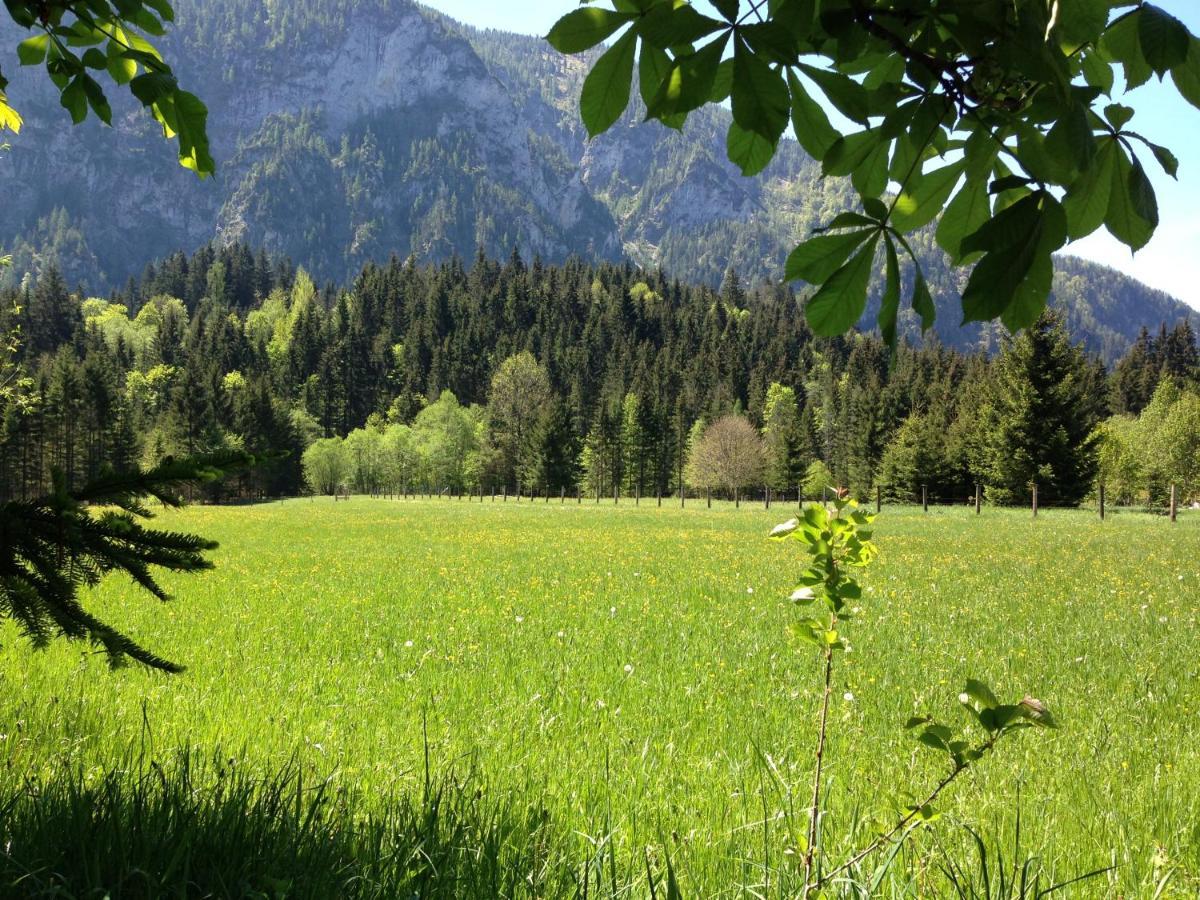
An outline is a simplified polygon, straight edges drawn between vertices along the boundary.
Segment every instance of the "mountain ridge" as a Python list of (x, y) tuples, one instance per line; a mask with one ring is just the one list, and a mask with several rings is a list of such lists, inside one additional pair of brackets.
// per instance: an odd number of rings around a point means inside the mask
[[(0, 241), (15, 253), (14, 279), (55, 262), (91, 291), (101, 292), (177, 249), (190, 250), (207, 242), (246, 241), (297, 261), (322, 279), (346, 280), (365, 263), (397, 253), (425, 260), (511, 252), (558, 262), (572, 255), (611, 260), (623, 256), (689, 281), (717, 285), (732, 267), (749, 281), (779, 278), (787, 249), (817, 224), (855, 203), (846, 181), (820, 178), (819, 166), (788, 140), (764, 174), (747, 180), (724, 157), (727, 110), (710, 107), (691, 116), (682, 133), (641, 121), (633, 109), (608, 133), (589, 142), (578, 119), (576, 102), (586, 61), (559, 55), (538, 38), (472, 28), (409, 0), (313, 0), (281, 6), (255, 0), (179, 0), (177, 26), (163, 43), (183, 81), (206, 99), (219, 170), (216, 182), (200, 183), (176, 166), (151, 121), (113, 91), (114, 129), (89, 122), (72, 130), (42, 72), (14, 71), (10, 94), (26, 114), (27, 126), (0, 167), (0, 191), (7, 200)], [(1140, 328), (1197, 316), (1179, 301), (1096, 264), (1064, 257), (1058, 264), (1055, 299), (1076, 336), (1109, 361), (1124, 352)], [(939, 310), (938, 337), (953, 347), (993, 349), (1002, 331), (994, 325), (958, 327), (958, 292), (965, 281), (926, 234), (915, 235)], [(906, 312), (900, 328), (915, 337), (916, 321)]]

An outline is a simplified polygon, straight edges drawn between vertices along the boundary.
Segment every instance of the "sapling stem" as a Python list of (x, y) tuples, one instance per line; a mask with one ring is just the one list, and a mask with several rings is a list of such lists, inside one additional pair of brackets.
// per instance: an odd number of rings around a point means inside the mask
[[(831, 691), (833, 660), (833, 648), (828, 646), (825, 650), (824, 691), (819, 719), (811, 806), (809, 811), (808, 838), (805, 859), (805, 884), (804, 897), (808, 898), (810, 890), (816, 887), (812, 877), (813, 864), (819, 829), (820, 797), (822, 779), (823, 759), (827, 730), (828, 713)], [(836, 617), (832, 620), (836, 625)]]

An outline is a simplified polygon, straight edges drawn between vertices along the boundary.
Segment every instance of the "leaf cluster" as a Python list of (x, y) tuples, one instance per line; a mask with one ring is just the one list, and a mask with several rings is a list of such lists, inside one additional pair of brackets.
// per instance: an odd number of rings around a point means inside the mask
[[(1173, 178), (1178, 165), (1172, 153), (1126, 127), (1134, 110), (1110, 101), (1118, 70), (1129, 88), (1168, 75), (1183, 98), (1200, 108), (1200, 42), (1183, 24), (1153, 3), (1104, 0), (983, 0), (943, 3), (916, 0), (721, 0), (713, 3), (719, 17), (706, 16), (687, 0), (613, 0), (612, 10), (588, 4), (564, 16), (546, 37), (562, 53), (577, 53), (614, 39), (590, 68), (579, 103), (583, 122), (592, 136), (611, 128), (630, 103), (634, 70), (647, 117), (679, 129), (689, 113), (706, 104), (728, 102), (733, 114), (727, 137), (727, 156), (749, 176), (765, 169), (788, 127), (826, 175), (848, 177), (861, 199), (861, 210), (839, 214), (788, 257), (787, 277), (819, 286), (807, 304), (808, 321), (819, 336), (843, 333), (862, 317), (877, 255), (884, 256), (885, 288), (877, 323), (889, 344), (894, 344), (902, 289), (899, 252), (909, 255), (915, 271), (909, 302), (927, 329), (935, 311), (920, 265), (904, 235), (939, 220), (936, 239), (956, 264), (977, 263), (963, 294), (963, 321), (1002, 320), (1012, 331), (1031, 325), (1043, 310), (1052, 285), (1051, 253), (1103, 226), (1135, 251), (1146, 244), (1159, 222), (1155, 195), (1136, 150), (1147, 150)], [(829, 106), (859, 129), (844, 134), (829, 121)]]
[[(48, 76), (60, 92), (60, 101), (76, 125), (87, 118), (89, 111), (106, 124), (111, 126), (113, 111), (99, 79), (105, 75), (114, 84), (128, 89), (161, 126), (165, 139), (177, 138), (180, 164), (204, 178), (216, 171), (207, 139), (207, 108), (199, 98), (181, 88), (170, 66), (146, 36), (163, 36), (166, 25), (175, 19), (169, 0), (6, 0), (7, 11), (18, 25), (36, 33), (17, 44), (18, 61), (25, 66), (44, 65)], [(22, 118), (9, 104), (4, 91), (8, 83), (0, 73), (0, 130), (20, 131)]]
[(812, 562), (800, 575), (798, 585), (789, 599), (808, 614), (793, 623), (789, 630), (794, 638), (829, 651), (847, 649), (847, 645), (837, 628), (838, 622), (853, 617), (853, 608), (849, 605), (862, 597), (861, 585), (847, 570), (867, 566), (877, 555), (877, 548), (871, 541), (872, 532), (867, 528), (875, 517), (859, 507), (856, 501), (836, 499), (832, 512), (821, 504), (808, 504), (799, 518), (794, 518), (773, 528), (769, 537), (777, 541), (792, 540), (801, 541)]
[(914, 716), (907, 721), (905, 727), (917, 731), (917, 740), (923, 745), (948, 756), (954, 770), (961, 769), (980, 759), (1004, 736), (1026, 728), (1057, 728), (1057, 722), (1048, 708), (1038, 700), (1028, 696), (1014, 704), (1001, 704), (989, 686), (975, 679), (968, 679), (963, 692), (959, 696), (959, 703), (985, 735), (982, 742), (973, 744), (968, 736), (956, 733), (950, 726), (939, 722), (931, 715)]

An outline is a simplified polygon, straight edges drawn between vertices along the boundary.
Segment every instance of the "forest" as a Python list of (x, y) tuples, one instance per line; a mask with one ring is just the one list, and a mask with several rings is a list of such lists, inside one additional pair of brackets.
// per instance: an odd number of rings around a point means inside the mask
[(1077, 505), (1104, 480), (1114, 501), (1132, 504), (1161, 504), (1171, 483), (1188, 499), (1200, 489), (1200, 373), (1195, 334), (1187, 322), (1142, 335), (1111, 371), (1075, 345), (1052, 313), (990, 358), (928, 343), (891, 353), (875, 333), (815, 339), (793, 292), (783, 287), (747, 289), (734, 271), (716, 291), (624, 264), (489, 259), (423, 265), (397, 260), (366, 265), (350, 285), (316, 285), (304, 270), (242, 244), (174, 254), (106, 298), (82, 297), (55, 271), (4, 292), (0, 329), (18, 349), (0, 432), (0, 483), (13, 498), (45, 491), (54, 468), (78, 484), (104, 471), (229, 448), (274, 454), (272, 461), (208, 492), (212, 500), (319, 493), (506, 490), (652, 497), (677, 494), (681, 488), (724, 494), (845, 485), (854, 495), (965, 500), (981, 484), (990, 503), (1024, 504), (1035, 481), (1043, 504)]

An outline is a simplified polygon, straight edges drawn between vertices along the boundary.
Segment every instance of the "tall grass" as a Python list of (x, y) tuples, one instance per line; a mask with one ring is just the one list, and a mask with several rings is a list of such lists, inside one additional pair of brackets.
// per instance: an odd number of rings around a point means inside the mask
[[(149, 646), (190, 666), (182, 676), (106, 669), (103, 659), (71, 644), (32, 654), (9, 627), (0, 629), (0, 895), (85, 896), (788, 897), (801, 883), (798, 845), (811, 770), (815, 664), (783, 636), (798, 559), (763, 538), (781, 511), (476, 502), (355, 500), (349, 503), (297, 501), (238, 509), (192, 508), (163, 523), (218, 537), (217, 572), (168, 584), (181, 599), (164, 607), (111, 580), (88, 602)], [(1017, 742), (957, 786), (934, 829), (923, 829), (890, 860), (881, 853), (835, 886), (847, 896), (921, 896), (997, 897), (995, 871), (1029, 866), (1026, 882), (1041, 891), (1097, 869), (1116, 868), (1057, 890), (1056, 897), (1194, 897), (1200, 887), (1200, 673), (1197, 669), (1200, 521), (1126, 515), (1101, 523), (1086, 513), (993, 512), (886, 510), (875, 528), (883, 556), (868, 574), (852, 652), (835, 687), (823, 836), (833, 857), (892, 823), (897, 809), (942, 774), (937, 757), (919, 750), (900, 726), (915, 710), (951, 713), (963, 678), (981, 677), (1007, 693), (1034, 692), (1061, 715), (1062, 733)], [(1021, 852), (1013, 854), (1014, 791), (1023, 784)], [(979, 844), (965, 825), (982, 837), (990, 877), (984, 887)]]

